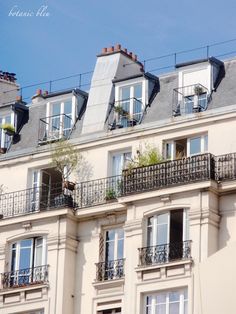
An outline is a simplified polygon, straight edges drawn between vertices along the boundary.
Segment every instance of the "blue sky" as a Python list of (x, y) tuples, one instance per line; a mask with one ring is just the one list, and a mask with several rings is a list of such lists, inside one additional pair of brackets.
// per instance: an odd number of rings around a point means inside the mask
[[(168, 1), (151, 0), (147, 1), (121, 0), (114, 1), (110, 0), (50, 0), (46, 1), (36, 0), (0, 0), (0, 69), (16, 73), (19, 83), (23, 86), (33, 83), (51, 80), (77, 73), (93, 70), (97, 55), (102, 48), (118, 43), (136, 53), (141, 60), (182, 50), (189, 49), (232, 38), (236, 38), (236, 2), (232, 0), (224, 1), (203, 0), (195, 1), (188, 0)], [(24, 17), (8, 16), (10, 11), (34, 12), (32, 17)], [(48, 17), (35, 17), (36, 12), (42, 6), (47, 6)], [(236, 50), (236, 41), (221, 47), (223, 52), (227, 51)], [(149, 63), (147, 69), (159, 68), (162, 64), (156, 60)], [(68, 80), (68, 86), (77, 84), (78, 79)], [(215, 47), (211, 54), (217, 54), (219, 47)], [(171, 59), (164, 61), (168, 64), (173, 63)], [(189, 56), (182, 55), (183, 60)], [(191, 57), (195, 57), (194, 53)]]

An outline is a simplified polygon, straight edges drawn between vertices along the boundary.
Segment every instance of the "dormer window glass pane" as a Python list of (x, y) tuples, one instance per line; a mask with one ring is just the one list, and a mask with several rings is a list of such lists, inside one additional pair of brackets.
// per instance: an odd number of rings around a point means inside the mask
[(142, 114), (143, 109), (142, 100), (142, 83), (138, 83), (140, 84), (137, 84), (121, 87), (119, 91), (119, 101), (117, 101), (116, 106), (122, 107), (123, 111), (124, 111), (123, 114), (119, 114), (119, 123), (124, 127), (133, 126), (140, 122)]
[(206, 110), (207, 104), (207, 93), (203, 93), (203, 94), (198, 95), (198, 105), (201, 110)]
[(184, 98), (184, 112), (181, 112), (181, 114), (188, 114), (193, 112), (194, 100), (194, 96), (188, 96)]

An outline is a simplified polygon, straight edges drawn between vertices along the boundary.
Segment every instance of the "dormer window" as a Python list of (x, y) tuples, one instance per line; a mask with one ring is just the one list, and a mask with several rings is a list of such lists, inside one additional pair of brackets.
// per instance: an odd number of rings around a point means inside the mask
[(121, 127), (126, 127), (133, 126), (140, 123), (142, 116), (143, 111), (142, 94), (142, 83), (138, 83), (133, 85), (121, 87), (119, 89), (119, 98), (120, 99), (115, 102), (115, 106), (116, 118)]
[(187, 86), (174, 89), (174, 98), (173, 103), (174, 101), (173, 115), (176, 116), (205, 111), (207, 107), (209, 96), (209, 92), (207, 88), (200, 84), (196, 84), (188, 86)]
[(214, 58), (210, 58), (208, 59), (191, 61), (189, 62), (176, 65), (176, 67), (178, 70), (178, 86), (174, 89), (173, 94), (173, 116), (181, 116), (193, 113), (201, 112), (206, 110), (209, 102), (211, 98), (212, 93), (220, 83), (220, 79), (224, 70), (222, 62)]
[(115, 96), (114, 113), (112, 129), (116, 128), (131, 127), (141, 123), (146, 102), (147, 96), (147, 91), (148, 81), (142, 77), (128, 80), (126, 81), (122, 80), (122, 81), (116, 83), (115, 88)]
[(73, 97), (68, 99), (53, 101), (47, 104), (47, 116), (40, 120), (39, 139), (40, 144), (58, 140), (62, 138), (68, 138), (75, 122), (76, 112), (75, 98)]
[(10, 126), (14, 127), (14, 115), (12, 112), (10, 115), (10, 113), (6, 115), (1, 117), (0, 115), (0, 149), (5, 149), (5, 150), (9, 148), (10, 146), (11, 141), (11, 137), (1, 126), (8, 125), (12, 125)]

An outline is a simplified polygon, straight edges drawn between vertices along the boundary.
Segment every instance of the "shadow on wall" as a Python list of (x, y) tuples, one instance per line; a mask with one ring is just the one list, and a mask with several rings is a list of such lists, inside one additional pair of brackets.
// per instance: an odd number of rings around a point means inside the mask
[(79, 184), (81, 182), (88, 181), (92, 178), (93, 174), (93, 166), (82, 156), (79, 162), (79, 164), (77, 168), (77, 173), (76, 173), (78, 180)]

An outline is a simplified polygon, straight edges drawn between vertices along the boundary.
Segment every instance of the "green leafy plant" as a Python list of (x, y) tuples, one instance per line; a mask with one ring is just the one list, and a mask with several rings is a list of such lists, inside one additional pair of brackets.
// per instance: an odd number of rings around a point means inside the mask
[(15, 133), (15, 129), (13, 125), (8, 123), (3, 124), (1, 125), (1, 129), (2, 129), (11, 133)]
[(203, 93), (204, 92), (203, 87), (202, 87), (198, 85), (194, 87), (194, 93), (197, 95), (199, 95)]
[(121, 115), (128, 115), (128, 114), (123, 108), (121, 105), (117, 105), (119, 106), (115, 106), (114, 109), (115, 112)]
[(130, 170), (136, 167), (140, 167), (152, 165), (160, 163), (164, 161), (164, 159), (160, 153), (157, 147), (154, 147), (150, 145), (146, 145), (145, 148), (146, 149), (142, 152), (138, 151), (136, 156), (128, 163), (126, 169)]
[(71, 144), (66, 140), (59, 140), (61, 141), (57, 142), (51, 152), (52, 165), (61, 173), (62, 179), (65, 182), (69, 177), (72, 172), (76, 169), (81, 158), (81, 156), (75, 149), (72, 144)]
[(116, 197), (116, 191), (113, 189), (111, 188), (106, 191), (106, 195), (105, 199), (108, 200), (115, 199)]

